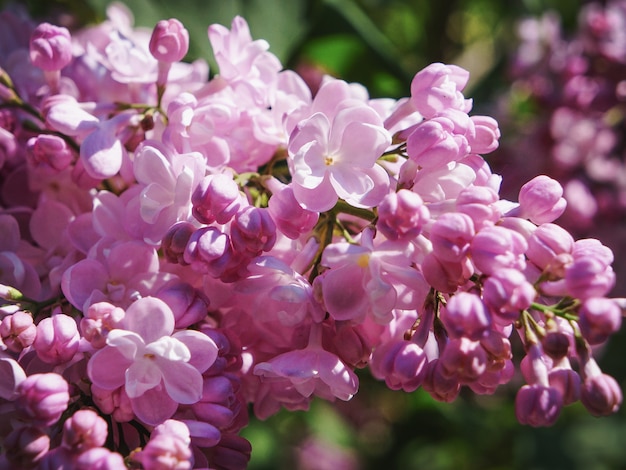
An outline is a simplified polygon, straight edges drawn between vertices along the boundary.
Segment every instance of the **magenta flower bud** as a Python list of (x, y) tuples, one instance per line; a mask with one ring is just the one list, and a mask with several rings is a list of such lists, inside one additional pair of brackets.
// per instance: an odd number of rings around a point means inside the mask
[(445, 306), (441, 310), (440, 317), (448, 333), (451, 338), (458, 338), (465, 337), (473, 341), (479, 340), (486, 335), (491, 325), (491, 315), (483, 301), (479, 296), (468, 292), (459, 292), (451, 297)]
[(16, 428), (8, 435), (3, 439), (3, 452), (7, 460), (11, 464), (11, 468), (27, 469), (35, 467), (38, 461), (49, 451), (50, 445), (50, 437), (41, 429), (34, 426), (25, 426)]
[(63, 314), (53, 314), (52, 316), (41, 320), (37, 326), (37, 334), (33, 346), (36, 351), (39, 358), (46, 363), (58, 365), (70, 361), (74, 356), (78, 350), (80, 337), (76, 322), (73, 318)]
[(193, 193), (191, 198), (192, 206), (192, 214), (198, 221), (204, 224), (210, 224), (216, 221), (221, 224), (229, 222), (241, 208), (244, 202), (241, 196), (237, 183), (228, 174), (216, 174), (205, 176)]
[(28, 152), (27, 155), (31, 164), (35, 167), (44, 169), (55, 172), (60, 172), (69, 166), (75, 158), (75, 153), (67, 144), (65, 140), (55, 135), (45, 134), (41, 134), (28, 140), (27, 145)]
[(376, 348), (373, 353), (370, 365), (370, 369), (373, 376), (380, 380), (385, 380), (386, 386), (393, 390), (403, 390), (407, 392), (415, 391), (423, 382), (426, 372), (426, 367), (428, 360), (423, 350), (416, 344), (412, 342), (404, 340), (398, 341), (390, 341)]
[(589, 257), (579, 259), (575, 259), (573, 263), (567, 267), (565, 274), (565, 280), (568, 293), (573, 296), (583, 299), (587, 299), (593, 297), (603, 297), (612, 289), (615, 284), (615, 274), (611, 266), (607, 266), (602, 260)]
[(459, 160), (468, 154), (470, 149), (466, 138), (462, 135), (454, 133), (454, 125), (449, 119), (442, 117), (438, 117), (433, 119), (425, 121), (418, 125), (407, 138), (407, 153), (410, 159), (423, 168), (445, 167), (448, 163)]
[(277, 191), (274, 191), (268, 202), (268, 210), (279, 231), (289, 238), (294, 239), (299, 238), (302, 234), (310, 232), (316, 224), (319, 218), (319, 213), (305, 209), (299, 204), (294, 195), (292, 187), (288, 185)]
[(72, 45), (70, 33), (67, 28), (55, 26), (48, 23), (42, 23), (36, 27), (31, 36), (30, 41), (30, 59), (35, 66), (45, 71), (59, 71), (69, 64), (72, 59)]
[(518, 391), (515, 401), (515, 411), (517, 420), (522, 424), (526, 424), (535, 427), (550, 426), (554, 424), (560, 414), (563, 404), (563, 398), (557, 388), (542, 385), (537, 383), (532, 385), (525, 385)]
[(196, 228), (193, 224), (185, 221), (180, 221), (171, 226), (163, 238), (161, 244), (161, 248), (165, 258), (169, 262), (184, 265), (190, 264), (184, 260), (184, 254), (190, 239)]
[(189, 33), (178, 19), (170, 19), (168, 20), (162, 20), (157, 23), (152, 33), (149, 44), (150, 53), (159, 61), (170, 63), (181, 61), (187, 53), (189, 48)]
[(524, 254), (526, 252), (528, 245), (524, 237), (517, 232), (500, 226), (487, 226), (475, 235), (470, 246), (470, 255), (477, 269), (484, 274), (491, 275), (502, 269), (509, 268), (513, 268), (522, 271), (526, 266)]
[(622, 316), (621, 310), (617, 303), (611, 299), (602, 297), (593, 297), (585, 300), (581, 306), (578, 313), (579, 317), (578, 323), (582, 334), (589, 343), (593, 345), (600, 344), (607, 340), (609, 336), (615, 333), (621, 328)]
[(501, 217), (501, 213), (496, 204), (500, 199), (498, 193), (488, 186), (476, 186), (472, 185), (462, 190), (458, 195), (456, 201), (456, 210), (461, 213), (468, 215), (472, 220), (476, 229), (480, 229), (484, 225), (492, 224), (498, 221)]
[(474, 225), (472, 219), (467, 215), (460, 213), (453, 212), (443, 214), (435, 221), (430, 230), (430, 239), (432, 243), (433, 251), (439, 260), (446, 262), (460, 262), (466, 254), (474, 235)]
[(166, 286), (157, 292), (156, 297), (164, 301), (171, 309), (175, 318), (175, 328), (179, 329), (186, 328), (200, 321), (206, 317), (208, 312), (209, 302), (203, 294), (187, 283), (180, 283)]
[(62, 441), (64, 446), (76, 452), (82, 452), (90, 448), (103, 446), (106, 440), (108, 433), (108, 427), (106, 421), (91, 409), (82, 409), (77, 411), (69, 418), (65, 422), (63, 428), (63, 436)]
[(195, 231), (190, 238), (183, 255), (184, 262), (188, 264), (196, 271), (210, 274), (214, 277), (219, 277), (227, 268), (233, 259), (233, 252), (228, 235), (213, 227), (204, 227)]
[(84, 338), (92, 344), (92, 346), (99, 349), (105, 346), (108, 333), (112, 330), (120, 327), (125, 315), (124, 310), (107, 302), (99, 302), (89, 306), (85, 315), (80, 322), (80, 329)]
[(176, 436), (164, 433), (158, 433), (150, 439), (146, 445), (141, 451), (133, 453), (132, 459), (141, 464), (147, 469), (169, 469), (174, 468), (182, 470), (192, 469), (192, 453), (188, 443)]
[(9, 350), (15, 352), (19, 353), (25, 348), (33, 344), (37, 332), (37, 328), (34, 324), (32, 316), (24, 311), (19, 310), (11, 315), (5, 316), (0, 324), (0, 337)]
[(461, 384), (468, 383), (475, 381), (486, 371), (487, 365), (487, 356), (486, 352), (479, 342), (471, 340), (465, 336), (460, 338), (453, 339), (448, 342), (439, 359), (442, 369), (442, 374), (447, 377), (454, 378)]
[(563, 405), (565, 406), (574, 403), (580, 399), (581, 393), (581, 380), (579, 375), (569, 367), (559, 367), (561, 366), (551, 369), (548, 376), (550, 385), (558, 390), (560, 395), (563, 397)]
[(468, 138), (472, 153), (481, 154), (489, 153), (497, 149), (499, 145), (499, 139), (501, 135), (497, 121), (493, 118), (489, 116), (474, 115), (469, 118), (474, 122), (475, 130), (475, 136), (471, 138)]
[(555, 361), (558, 361), (567, 356), (570, 346), (570, 339), (567, 334), (559, 331), (548, 331), (541, 341), (541, 346), (543, 350), (549, 357)]
[(78, 455), (75, 460), (72, 467), (76, 470), (117, 470), (127, 468), (123, 457), (120, 453), (113, 452), (106, 448), (102, 447), (95, 447), (87, 450)]
[(461, 92), (469, 81), (469, 72), (457, 66), (435, 63), (426, 67), (415, 75), (411, 84), (411, 101), (418, 112), (428, 119), (440, 112), (450, 108), (467, 111), (471, 108), (471, 102), (467, 102)]
[(518, 198), (520, 206), (521, 216), (527, 218), (536, 224), (548, 223), (557, 219), (565, 210), (567, 203), (563, 197), (563, 189), (559, 182), (545, 175), (540, 175), (523, 185), (520, 190)]
[(385, 196), (378, 207), (378, 219), (376, 227), (386, 237), (391, 240), (416, 238), (421, 232), (423, 227), (430, 219), (430, 212), (420, 196), (416, 193), (402, 188), (400, 191), (391, 193)]
[(455, 400), (460, 392), (461, 387), (456, 377), (451, 377), (446, 374), (439, 359), (435, 359), (427, 364), (427, 372), (422, 387), (425, 390), (435, 399), (439, 401), (449, 403)]
[(550, 223), (546, 223), (537, 227), (528, 239), (528, 248), (526, 253), (531, 262), (542, 270), (546, 270), (550, 273), (561, 278), (564, 274), (563, 260), (571, 259), (571, 256), (564, 257), (559, 255), (571, 255), (574, 248), (574, 240), (570, 233), (558, 225)]
[(269, 251), (273, 246), (276, 240), (276, 227), (267, 209), (248, 206), (237, 213), (231, 225), (231, 234), (232, 246), (237, 253), (245, 254), (250, 257), (254, 257), (259, 255), (264, 251)]
[(91, 390), (92, 398), (97, 407), (104, 413), (111, 415), (114, 420), (121, 423), (131, 421), (135, 417), (130, 400), (123, 387), (118, 388), (114, 390), (105, 390), (92, 383)]
[(45, 426), (50, 426), (56, 423), (68, 406), (69, 398), (69, 386), (63, 377), (55, 373), (47, 373), (43, 374), (36, 374), (29, 376), (18, 385), (18, 397), (16, 401), (16, 406), (21, 415), (36, 425)]
[(609, 375), (602, 373), (598, 373), (600, 374), (585, 378), (581, 392), (581, 402), (590, 413), (595, 416), (606, 416), (615, 413), (621, 405), (623, 397), (621, 389), (615, 379)]
[(451, 293), (456, 291), (459, 285), (464, 284), (470, 278), (473, 273), (472, 266), (468, 259), (466, 263), (456, 262), (446, 262), (439, 260), (435, 254), (432, 252), (425, 256), (422, 266), (423, 274), (427, 283), (437, 290), (446, 293)]
[(499, 323), (506, 325), (517, 319), (521, 311), (527, 309), (533, 302), (537, 294), (535, 289), (532, 285), (521, 272), (515, 269), (503, 269), (495, 272), (487, 278), (483, 285), (483, 298), (485, 303), (496, 315), (495, 320)]

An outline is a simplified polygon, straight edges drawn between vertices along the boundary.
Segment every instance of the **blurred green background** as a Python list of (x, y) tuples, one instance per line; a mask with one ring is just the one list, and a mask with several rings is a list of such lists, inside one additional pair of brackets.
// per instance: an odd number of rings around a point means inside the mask
[[(254, 38), (265, 38), (285, 66), (310, 74), (328, 73), (346, 80), (360, 82), (368, 88), (372, 97), (407, 97), (411, 78), (418, 70), (434, 61), (458, 64), (470, 70), (472, 79), (465, 96), (474, 98), (474, 111), (488, 114), (509, 85), (506, 72), (507, 58), (516, 46), (515, 25), (522, 17), (541, 14), (550, 8), (560, 13), (565, 30), (575, 28), (578, 9), (586, 2), (575, 0), (177, 0), (130, 0), (125, 3), (134, 12), (136, 25), (152, 27), (159, 19), (177, 17), (191, 32), (190, 58), (203, 57), (213, 64), (205, 31), (212, 22), (229, 26), (234, 14), (246, 17)], [(253, 419), (243, 433), (254, 445), (250, 470), (413, 469), (445, 470), (556, 469), (605, 470), (626, 469), (626, 413), (622, 411), (608, 418), (594, 419), (579, 404), (566, 408), (555, 427), (537, 430), (517, 424), (513, 408), (514, 393), (520, 382), (499, 390), (496, 395), (479, 397), (466, 392), (453, 404), (438, 403), (421, 390), (411, 394), (390, 391), (372, 379), (367, 371), (360, 371), (361, 390), (349, 403), (314, 402), (310, 412), (283, 412), (262, 423)], [(103, 19), (108, 0), (22, 1), (37, 19), (55, 18), (71, 27)], [(617, 378), (623, 389), (626, 379), (626, 336), (622, 333), (613, 338), (608, 348), (598, 357), (603, 370)]]

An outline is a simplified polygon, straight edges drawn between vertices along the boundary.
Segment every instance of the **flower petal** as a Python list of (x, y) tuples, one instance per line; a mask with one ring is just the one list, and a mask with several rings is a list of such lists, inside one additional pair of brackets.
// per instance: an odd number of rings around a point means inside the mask
[(218, 354), (218, 348), (214, 341), (206, 335), (198, 331), (192, 330), (181, 330), (172, 336), (186, 345), (191, 354), (191, 359), (187, 362), (193, 366), (201, 373), (202, 373), (212, 366), (216, 359)]
[(99, 350), (92, 356), (87, 365), (87, 372), (90, 379), (96, 386), (106, 390), (113, 390), (124, 385), (125, 381), (125, 372), (133, 362), (123, 355), (117, 347), (106, 346)]
[(178, 404), (168, 396), (162, 384), (147, 391), (139, 397), (131, 398), (131, 404), (133, 411), (139, 420), (150, 425), (157, 425), (172, 417), (178, 408)]
[(175, 401), (182, 404), (192, 404), (198, 402), (202, 396), (203, 379), (199, 371), (193, 366), (187, 363), (178, 361), (169, 361), (165, 359), (157, 357), (156, 361), (159, 365), (161, 370), (165, 387), (168, 395)]
[(134, 361), (126, 371), (125, 377), (126, 381), (126, 393), (131, 398), (139, 397), (147, 391), (159, 385), (163, 376), (160, 368), (157, 362), (157, 358), (143, 357)]
[(160, 299), (152, 297), (144, 297), (137, 300), (127, 308), (124, 322), (126, 329), (133, 331), (140, 335), (144, 340), (146, 344), (154, 342), (165, 336), (170, 336), (174, 329), (175, 320), (174, 315), (169, 306)]

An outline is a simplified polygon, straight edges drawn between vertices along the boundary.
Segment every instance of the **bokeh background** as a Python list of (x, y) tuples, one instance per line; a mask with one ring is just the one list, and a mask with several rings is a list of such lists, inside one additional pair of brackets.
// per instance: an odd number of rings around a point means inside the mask
[[(248, 20), (253, 37), (266, 39), (285, 67), (299, 71), (313, 87), (325, 73), (367, 86), (372, 97), (407, 97), (412, 76), (431, 62), (455, 63), (471, 71), (471, 81), (464, 94), (474, 99), (474, 114), (490, 114), (502, 121), (502, 150), (487, 158), (497, 172), (505, 174), (501, 193), (515, 199), (521, 178), (532, 164), (523, 168), (507, 153), (524, 139), (528, 128), (549, 119), (530, 98), (517, 94), (510, 71), (512, 58), (519, 44), (518, 25), (523, 18), (540, 16), (550, 10), (559, 15), (564, 34), (576, 34), (579, 12), (588, 2), (577, 0), (129, 0), (124, 3), (134, 12), (136, 25), (152, 28), (158, 20), (175, 16), (190, 30), (191, 44), (188, 59), (205, 58), (214, 68), (206, 33), (209, 23), (221, 23), (228, 26), (235, 15), (242, 15)], [(488, 397), (463, 392), (454, 404), (438, 403), (422, 390), (410, 394), (390, 391), (362, 370), (360, 391), (349, 403), (314, 402), (309, 412), (283, 412), (261, 423), (253, 419), (243, 433), (254, 445), (249, 469), (300, 470), (415, 469), (441, 470), (552, 469), (609, 470), (626, 469), (626, 411), (601, 420), (592, 417), (578, 404), (566, 408), (554, 428), (535, 429), (519, 425), (514, 418), (513, 402), (517, 381)], [(0, 6), (20, 4), (36, 19), (47, 20), (73, 28), (104, 19), (108, 0), (31, 1), (15, 2), (0, 0)], [(626, 291), (626, 259), (623, 254), (623, 217), (617, 213), (615, 220), (594, 232), (595, 225), (588, 226), (581, 235), (602, 237), (609, 230), (619, 235), (607, 242), (617, 253), (615, 268), (619, 276), (615, 292), (622, 297)], [(600, 366), (626, 386), (626, 336), (620, 332), (599, 355)], [(523, 159), (548, 159), (539, 147)]]

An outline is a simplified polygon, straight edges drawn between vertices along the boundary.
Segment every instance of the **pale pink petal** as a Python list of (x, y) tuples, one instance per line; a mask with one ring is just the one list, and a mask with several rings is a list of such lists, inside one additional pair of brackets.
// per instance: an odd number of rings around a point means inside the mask
[(330, 315), (337, 320), (348, 320), (362, 318), (365, 314), (367, 310), (368, 302), (367, 294), (362, 286), (363, 269), (356, 265), (349, 264), (339, 268), (331, 269), (325, 273), (323, 280), (322, 289), (324, 304)]
[(214, 341), (206, 335), (196, 330), (181, 330), (172, 336), (186, 345), (191, 353), (191, 358), (188, 363), (193, 366), (202, 373), (212, 366), (216, 359), (218, 354), (218, 348)]
[(88, 376), (93, 383), (99, 387), (106, 390), (114, 390), (124, 385), (126, 369), (132, 364), (132, 361), (125, 357), (117, 348), (107, 346), (97, 351), (88, 362), (87, 369)]
[(133, 166), (135, 176), (140, 183), (147, 184), (154, 184), (164, 187), (169, 187), (173, 185), (175, 178), (165, 150), (159, 142), (153, 141), (145, 141), (136, 151)]
[(338, 198), (328, 177), (325, 177), (320, 185), (314, 189), (309, 189), (299, 185), (294, 185), (293, 188), (294, 195), (297, 201), (306, 209), (317, 212), (323, 212), (332, 209), (337, 202)]
[(156, 425), (160, 424), (172, 416), (176, 411), (178, 407), (178, 403), (171, 399), (166, 392), (162, 384), (147, 391), (143, 395), (130, 399), (133, 411), (139, 420), (150, 425)]
[(83, 142), (80, 149), (80, 156), (87, 174), (93, 178), (98, 179), (105, 179), (115, 175), (120, 171), (125, 150), (120, 140), (108, 128), (103, 128), (95, 131), (88, 135)]
[(136, 333), (120, 329), (114, 329), (109, 332), (106, 341), (108, 345), (117, 349), (127, 360), (132, 361), (134, 360), (138, 353), (141, 354), (145, 348), (144, 340)]
[(187, 363), (178, 361), (169, 361), (156, 356), (156, 361), (159, 365), (167, 393), (176, 403), (191, 404), (198, 402), (202, 397), (202, 391), (203, 383), (202, 376), (198, 370), (193, 366)]
[(16, 392), (18, 385), (27, 377), (24, 371), (17, 361), (4, 353), (0, 353), (0, 398), (7, 400), (14, 400), (19, 394)]
[(127, 395), (131, 398), (135, 398), (141, 395), (160, 384), (163, 376), (160, 368), (157, 362), (157, 358), (146, 357), (137, 358), (126, 371), (125, 382), (125, 388)]
[(65, 296), (73, 306), (80, 310), (87, 309), (85, 303), (94, 290), (105, 291), (108, 278), (108, 273), (102, 264), (92, 259), (86, 259), (78, 262), (66, 270), (62, 278), (61, 287)]
[(175, 320), (174, 315), (169, 306), (160, 299), (152, 297), (145, 297), (139, 299), (128, 307), (124, 321), (125, 328), (135, 332), (141, 336), (147, 344), (156, 341), (165, 336), (171, 335), (174, 329)]
[(111, 279), (122, 282), (129, 280), (139, 274), (149, 273), (158, 271), (158, 257), (156, 251), (151, 247), (142, 242), (134, 241), (116, 244), (112, 247), (107, 258), (107, 264), (111, 275)]

